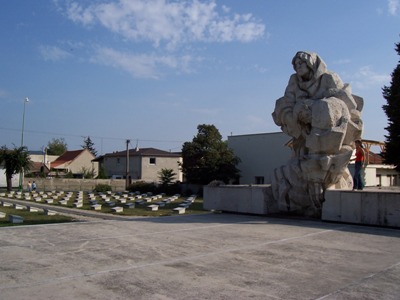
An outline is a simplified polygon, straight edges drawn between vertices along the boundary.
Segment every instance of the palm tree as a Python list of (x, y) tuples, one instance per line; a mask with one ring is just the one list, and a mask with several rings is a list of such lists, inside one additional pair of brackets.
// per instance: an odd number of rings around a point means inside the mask
[(23, 172), (29, 171), (32, 163), (29, 155), (27, 147), (23, 146), (18, 148), (16, 147), (12, 150), (8, 149), (5, 145), (0, 148), (0, 165), (4, 165), (5, 169), (6, 178), (7, 186), (7, 191), (12, 191), (12, 179), (13, 175)]

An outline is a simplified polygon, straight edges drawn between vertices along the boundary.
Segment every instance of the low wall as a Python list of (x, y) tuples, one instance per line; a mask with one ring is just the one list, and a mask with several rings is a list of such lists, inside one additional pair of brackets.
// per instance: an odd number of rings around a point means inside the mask
[(270, 185), (223, 185), (219, 186), (204, 186), (203, 205), (204, 209), (209, 210), (217, 210), (229, 212), (233, 212), (255, 214), (265, 215), (265, 214), (277, 212), (277, 206), (272, 199), (272, 191)]
[[(361, 191), (337, 190), (327, 190), (325, 193), (325, 201), (323, 204), (321, 220), (325, 221), (330, 221), (369, 225), (393, 227), (400, 227), (400, 190), (388, 190), (370, 189)], [(279, 212), (277, 203), (273, 199), (271, 185), (223, 185), (219, 186), (204, 186), (203, 208), (207, 210), (216, 210), (229, 212), (265, 215)]]
[(24, 190), (26, 188), (28, 181), (35, 181), (37, 185), (37, 189), (40, 191), (51, 191), (55, 190), (60, 191), (92, 191), (97, 184), (106, 184), (111, 186), (112, 190), (117, 192), (121, 192), (125, 190), (125, 179), (77, 179), (55, 178), (24, 178)]
[(373, 225), (395, 227), (400, 227), (400, 193), (397, 191), (373, 190), (352, 191), (328, 190), (325, 194), (325, 200), (322, 211), (322, 220), (329, 221), (342, 222), (358, 224)]

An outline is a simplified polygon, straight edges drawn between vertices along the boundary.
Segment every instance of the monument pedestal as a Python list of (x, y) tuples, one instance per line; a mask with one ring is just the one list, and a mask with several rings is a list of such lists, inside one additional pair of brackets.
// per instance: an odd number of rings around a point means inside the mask
[[(400, 193), (396, 191), (377, 190), (352, 191), (346, 190), (327, 190), (325, 193), (325, 202), (323, 202), (321, 220), (326, 221), (340, 222), (358, 224), (391, 227), (400, 227)], [(278, 205), (272, 195), (271, 185), (222, 185), (220, 186), (205, 186), (203, 200), (204, 209), (211, 210), (238, 213), (265, 215), (279, 213)]]
[(325, 194), (325, 202), (323, 203), (322, 216), (322, 220), (327, 221), (342, 222), (367, 225), (372, 225), (392, 227), (400, 227), (400, 193), (397, 191), (375, 190), (367, 190), (360, 191), (336, 190), (328, 190)]
[(222, 185), (220, 186), (205, 186), (204, 188), (203, 205), (205, 210), (216, 210), (230, 212), (255, 214), (264, 215), (278, 212), (278, 207), (277, 202), (273, 199), (271, 187), (270, 185)]

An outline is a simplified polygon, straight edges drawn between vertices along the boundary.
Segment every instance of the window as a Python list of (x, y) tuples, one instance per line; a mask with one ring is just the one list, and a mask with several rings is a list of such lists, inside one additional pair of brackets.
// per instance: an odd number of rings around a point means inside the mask
[(117, 158), (117, 164), (120, 164), (120, 158)]
[(156, 164), (156, 158), (154, 157), (150, 157), (149, 160), (149, 164), (154, 165)]
[(258, 184), (264, 184), (264, 176), (255, 176), (255, 183)]

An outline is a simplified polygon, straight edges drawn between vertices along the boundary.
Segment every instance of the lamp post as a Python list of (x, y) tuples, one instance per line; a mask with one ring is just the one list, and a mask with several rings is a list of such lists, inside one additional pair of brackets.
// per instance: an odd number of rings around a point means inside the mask
[(130, 141), (128, 138), (126, 141), (126, 179), (125, 188), (127, 191), (130, 183), (129, 172), (129, 145)]
[[(23, 112), (22, 125), (21, 142), (21, 147), (23, 147), (24, 141), (24, 135), (25, 117), (25, 113), (26, 103), (30, 102), (29, 101), (29, 99), (27, 96), (24, 100)], [(22, 192), (23, 186), (23, 172), (20, 172), (19, 183), (19, 188)]]

